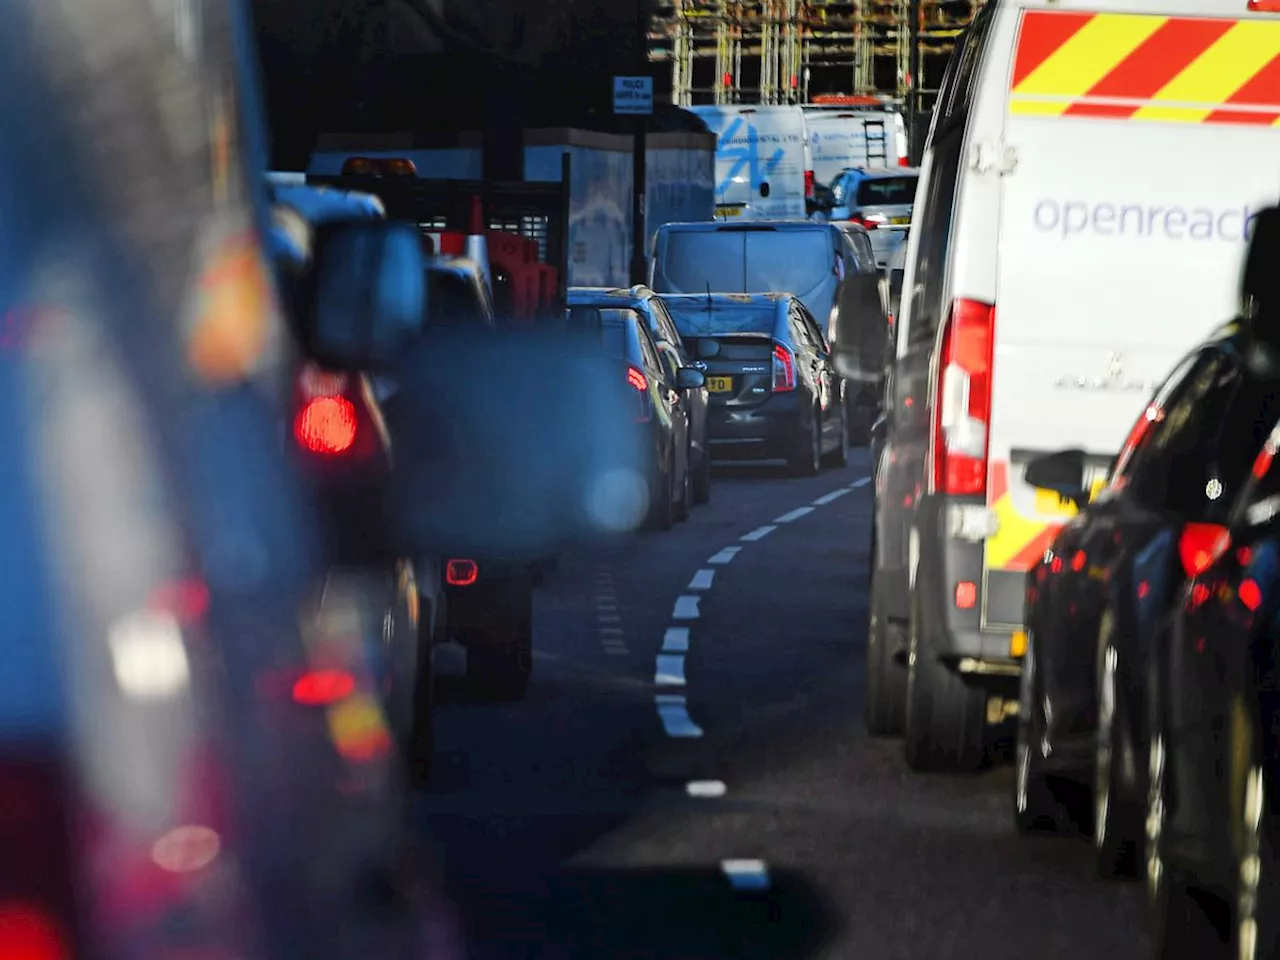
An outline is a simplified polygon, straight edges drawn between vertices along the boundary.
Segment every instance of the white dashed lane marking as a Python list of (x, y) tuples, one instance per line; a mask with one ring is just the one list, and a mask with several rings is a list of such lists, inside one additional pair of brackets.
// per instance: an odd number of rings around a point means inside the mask
[(767, 865), (763, 860), (753, 859), (729, 859), (721, 862), (721, 868), (733, 888), (739, 890), (751, 890), (756, 891), (769, 889), (770, 881)]
[(863, 477), (849, 484), (849, 489), (856, 489), (865, 486), (871, 482), (871, 477)]
[(694, 590), (708, 590), (713, 584), (715, 571), (710, 569), (699, 569), (690, 582), (687, 589)]
[(837, 490), (816, 499), (812, 503), (813, 506), (820, 506), (827, 505), (844, 496), (850, 492), (851, 488), (846, 487)]
[(770, 525), (764, 525), (744, 535), (740, 538), (742, 541), (753, 542), (761, 540), (776, 529), (776, 526)]
[(720, 780), (699, 780), (689, 782), (686, 786), (687, 796), (699, 798), (712, 798), (724, 796), (727, 792), (727, 786)]
[(672, 627), (667, 629), (664, 636), (663, 647), (663, 652), (687, 652), (689, 648), (689, 629), (685, 627)]
[(736, 555), (742, 548), (738, 546), (733, 546), (725, 548), (710, 558), (707, 563), (711, 564), (722, 565), (730, 563)]
[(655, 703), (666, 734), (673, 738), (700, 738), (704, 733), (692, 720), (688, 714), (685, 696), (660, 694), (655, 696)]
[(804, 506), (793, 510), (776, 518), (773, 522), (777, 524), (789, 523), (802, 518), (813, 512), (815, 508), (812, 506)]
[(655, 684), (661, 686), (686, 686), (685, 669), (685, 657), (680, 654), (658, 654), (656, 658), (655, 679)]
[(698, 604), (700, 599), (698, 596), (686, 596), (677, 597), (671, 617), (676, 620), (689, 620), (698, 619), (700, 615)]

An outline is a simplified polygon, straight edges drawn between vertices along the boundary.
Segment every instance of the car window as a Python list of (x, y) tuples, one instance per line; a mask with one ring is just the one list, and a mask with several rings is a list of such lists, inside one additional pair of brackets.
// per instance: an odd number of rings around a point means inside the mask
[(919, 228), (920, 240), (917, 248), (913, 288), (908, 294), (911, 298), (910, 327), (907, 333), (907, 342), (927, 347), (934, 342), (944, 311), (945, 282), (956, 190), (962, 157), (963, 131), (956, 131), (941, 138), (934, 146), (932, 167), (928, 178), (927, 195)]
[(818, 353), (830, 353), (825, 337), (816, 322), (802, 304), (798, 303), (794, 306), (809, 339)]
[(633, 359), (633, 351), (629, 342), (630, 339), (626, 322), (614, 319), (602, 322), (596, 329), (599, 333), (602, 347), (611, 355), (620, 358), (629, 360)]
[(788, 309), (788, 335), (796, 349), (804, 351), (813, 351), (815, 346), (807, 329), (794, 304)]
[(864, 265), (864, 272), (873, 273), (876, 269), (875, 256), (868, 236), (863, 233), (853, 233), (850, 238), (858, 257), (860, 263)]
[(674, 384), (679, 370), (683, 365), (675, 347), (667, 341), (657, 341), (656, 347), (665, 370)]
[(1224, 451), (1223, 442), (1235, 442), (1237, 447), (1256, 448), (1267, 432), (1259, 429), (1258, 440), (1251, 444), (1246, 437), (1255, 427), (1256, 415), (1240, 424), (1231, 422), (1252, 404), (1255, 415), (1262, 385), (1248, 377), (1242, 363), (1224, 351), (1216, 348), (1205, 351), (1190, 372), (1185, 386), (1170, 403), (1163, 417), (1155, 422), (1140, 457), (1129, 472), (1128, 488), (1132, 497), (1189, 517), (1212, 519), (1224, 515), (1228, 507), (1227, 484), (1238, 488), (1249, 463), (1246, 455)]
[(883, 205), (913, 204), (918, 180), (916, 176), (909, 177), (887, 177), (864, 180), (858, 188), (856, 203), (860, 207)]
[(738, 232), (672, 230), (666, 236), (665, 249), (662, 255), (661, 270), (655, 278), (662, 292), (702, 293), (707, 292), (742, 292), (744, 285), (744, 233)]
[(428, 301), (427, 327), (449, 326), (462, 327), (493, 327), (492, 319), (486, 309), (487, 305), (476, 286), (467, 278), (451, 272), (435, 270), (427, 270)]
[(668, 379), (666, 370), (661, 360), (647, 325), (637, 314), (633, 314), (636, 320), (635, 327), (638, 337), (644, 365), (651, 378), (662, 380)]
[(1132, 427), (1111, 468), (1108, 487), (1112, 490), (1120, 490), (1127, 486), (1131, 474), (1140, 468), (1145, 457), (1147, 442), (1156, 426), (1163, 420), (1170, 404), (1176, 401), (1187, 388), (1192, 372), (1202, 365), (1211, 361), (1204, 351), (1198, 350), (1189, 354), (1180, 362), (1157, 390)]
[(658, 329), (655, 334), (657, 338), (669, 341), (680, 351), (683, 346), (681, 335), (670, 314), (661, 300), (657, 298), (653, 298), (648, 301), (649, 309)]
[(682, 337), (701, 337), (732, 333), (758, 334), (767, 336), (773, 334), (777, 308), (773, 302), (759, 305), (733, 305), (716, 304), (709, 309), (704, 301), (683, 301), (672, 307), (671, 314)]

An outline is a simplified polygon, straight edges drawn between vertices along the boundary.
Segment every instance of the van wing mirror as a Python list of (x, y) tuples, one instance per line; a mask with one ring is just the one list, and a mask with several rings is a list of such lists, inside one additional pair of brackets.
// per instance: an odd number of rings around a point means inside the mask
[(1085, 452), (1079, 449), (1070, 449), (1037, 457), (1029, 462), (1024, 469), (1024, 480), (1031, 486), (1056, 493), (1061, 497), (1079, 502), (1085, 494), (1084, 486)]
[(830, 343), (833, 364), (840, 376), (849, 382), (881, 386), (886, 376), (886, 359), (889, 355), (889, 324), (883, 308), (874, 305), (855, 312), (837, 307), (831, 326)]
[(422, 333), (428, 295), (419, 233), (412, 224), (374, 220), (325, 223), (316, 229), (309, 310), (304, 318), (304, 335), (313, 356), (327, 366), (342, 369), (376, 370), (396, 361), (404, 347)]

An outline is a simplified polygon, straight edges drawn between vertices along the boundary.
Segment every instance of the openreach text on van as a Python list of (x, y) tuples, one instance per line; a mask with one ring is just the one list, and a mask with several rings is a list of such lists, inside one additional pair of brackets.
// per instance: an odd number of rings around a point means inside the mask
[(1246, 242), (1250, 237), (1256, 215), (1248, 205), (1217, 211), (1203, 207), (1189, 208), (1174, 206), (1082, 202), (1045, 199), (1035, 205), (1033, 215), (1036, 228), (1043, 233), (1056, 233), (1063, 238), (1089, 233), (1102, 236), (1131, 237), (1163, 236), (1172, 240), (1223, 240), (1231, 242)]

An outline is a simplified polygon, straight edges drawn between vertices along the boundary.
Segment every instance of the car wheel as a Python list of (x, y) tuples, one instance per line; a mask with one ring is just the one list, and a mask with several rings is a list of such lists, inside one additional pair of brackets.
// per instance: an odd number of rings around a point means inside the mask
[(834, 468), (847, 467), (850, 447), (848, 438), (847, 419), (847, 413), (842, 407), (840, 415), (840, 426), (836, 448), (822, 458), (823, 465)]
[(1138, 863), (1138, 839), (1141, 826), (1140, 812), (1115, 791), (1123, 755), (1123, 741), (1121, 735), (1121, 692), (1117, 683), (1118, 652), (1113, 642), (1115, 617), (1109, 609), (1104, 612), (1099, 628), (1099, 651), (1097, 659), (1097, 675), (1098, 717), (1096, 734), (1093, 794), (1093, 834), (1099, 876), (1105, 879), (1128, 878), (1136, 875)]
[(704, 449), (698, 460), (698, 468), (694, 476), (693, 496), (695, 505), (703, 505), (709, 503), (711, 496), (711, 467), (710, 454)]
[(527, 691), (532, 672), (532, 588), (526, 583), (513, 583), (507, 596), (491, 610), (483, 626), (472, 631), (465, 644), (467, 648), (466, 678), (473, 695), (486, 700), (513, 701), (522, 699)]
[[(897, 647), (901, 639), (901, 626), (888, 621), (881, 612), (880, 592), (877, 588), (873, 571), (871, 588), (866, 657), (864, 721), (868, 733), (874, 736), (899, 736), (903, 731), (907, 682), (907, 668), (895, 656)], [(870, 562), (875, 562), (874, 551)]]
[(1016, 829), (1022, 834), (1049, 834), (1066, 835), (1073, 832), (1074, 825), (1067, 809), (1055, 795), (1049, 778), (1044, 771), (1044, 715), (1037, 673), (1034, 639), (1030, 631), (1021, 671), (1015, 753), (1015, 774), (1012, 809)]
[(693, 499), (693, 481), (691, 465), (687, 460), (681, 485), (681, 493), (675, 509), (675, 520), (682, 522), (688, 520), (690, 516)]
[(821, 471), (821, 437), (818, 417), (815, 411), (811, 419), (807, 439), (800, 441), (799, 448), (790, 460), (789, 465), (793, 473), (799, 476), (808, 477), (816, 476)]

